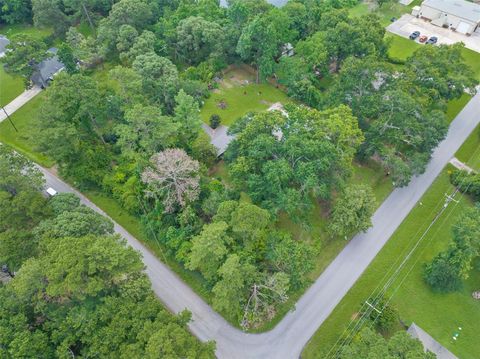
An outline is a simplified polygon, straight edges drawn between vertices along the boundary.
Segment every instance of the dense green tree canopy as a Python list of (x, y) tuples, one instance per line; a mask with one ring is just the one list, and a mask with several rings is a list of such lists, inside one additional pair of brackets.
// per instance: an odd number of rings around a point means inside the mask
[(424, 352), (423, 346), (419, 340), (411, 338), (405, 331), (399, 331), (387, 341), (380, 335), (374, 332), (370, 328), (365, 328), (355, 337), (352, 343), (342, 348), (340, 358), (345, 359), (355, 358), (362, 359), (394, 359), (411, 358), (434, 359), (436, 356), (430, 352)]
[(8, 50), (5, 57), (1, 59), (5, 66), (6, 71), (16, 75), (22, 76), (25, 80), (26, 83), (28, 83), (32, 74), (35, 70), (35, 65), (40, 63), (44, 59), (48, 57), (47, 48), (44, 42), (26, 34), (18, 34), (10, 37), (10, 44), (6, 46)]
[(360, 231), (365, 231), (372, 225), (371, 218), (376, 207), (376, 201), (372, 189), (366, 185), (351, 185), (346, 187), (340, 198), (336, 201), (334, 206), (329, 229), (332, 234), (344, 237)]
[(224, 41), (224, 33), (221, 26), (214, 22), (210, 22), (200, 17), (196, 17), (192, 16), (185, 19), (180, 22), (176, 30), (175, 54), (181, 62), (191, 65), (197, 65), (201, 62), (207, 60), (210, 56), (214, 57), (218, 57), (222, 56)]
[(246, 117), (235, 126), (232, 131), (237, 136), (230, 147), (227, 156), (230, 162), (230, 172), (239, 187), (245, 188), (253, 200), (274, 211), (285, 210), (292, 215), (310, 207), (310, 195), (325, 199), (329, 198), (333, 189), (338, 187), (351, 171), (353, 157), (363, 138), (356, 121), (347, 107), (343, 106), (325, 111), (319, 111), (300, 106), (288, 106), (288, 117), (277, 111), (261, 113)]
[(26, 23), (32, 21), (32, 11), (31, 0), (0, 0), (0, 20), (8, 24), (22, 23)]
[(478, 205), (463, 212), (462, 215), (452, 229), (452, 240), (447, 250), (440, 253), (429, 263), (425, 267), (424, 277), (426, 282), (435, 290), (446, 292), (457, 290), (462, 287), (462, 280), (468, 278), (472, 267), (472, 261), (480, 255), (480, 207)]

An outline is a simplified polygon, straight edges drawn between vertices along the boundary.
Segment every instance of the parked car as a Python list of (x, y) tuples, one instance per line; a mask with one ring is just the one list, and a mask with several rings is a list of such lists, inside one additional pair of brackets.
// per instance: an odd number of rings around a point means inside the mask
[(431, 37), (430, 37), (426, 43), (427, 44), (432, 44), (432, 45), (437, 43), (438, 39), (437, 37), (433, 36)]
[(54, 189), (50, 187), (46, 189), (47, 196), (52, 197), (56, 195), (57, 195), (58, 192)]
[(420, 41), (418, 42), (425, 43), (427, 41), (428, 37), (425, 35), (421, 35), (418, 40)]
[(412, 40), (414, 40), (420, 36), (420, 32), (418, 31), (414, 31), (414, 32), (410, 34), (409, 38)]

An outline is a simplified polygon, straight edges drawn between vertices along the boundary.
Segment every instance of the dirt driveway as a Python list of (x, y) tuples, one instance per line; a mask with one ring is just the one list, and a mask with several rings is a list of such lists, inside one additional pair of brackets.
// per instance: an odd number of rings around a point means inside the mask
[(413, 16), (409, 14), (406, 14), (386, 28), (389, 32), (408, 38), (411, 33), (415, 31), (420, 31), (421, 34), (429, 37), (434, 36), (438, 37), (438, 44), (445, 44), (450, 45), (459, 42), (463, 42), (467, 48), (480, 53), (480, 33), (475, 32), (470, 37), (453, 31), (452, 30), (443, 28), (433, 25), (429, 22)]

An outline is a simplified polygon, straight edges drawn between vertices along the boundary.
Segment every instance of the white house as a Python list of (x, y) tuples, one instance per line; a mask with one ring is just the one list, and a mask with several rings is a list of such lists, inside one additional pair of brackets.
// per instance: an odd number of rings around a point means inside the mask
[(480, 5), (470, 2), (462, 0), (425, 0), (421, 5), (420, 10), (415, 15), (431, 21), (432, 24), (437, 26), (449, 28), (463, 34), (470, 35), (480, 26)]

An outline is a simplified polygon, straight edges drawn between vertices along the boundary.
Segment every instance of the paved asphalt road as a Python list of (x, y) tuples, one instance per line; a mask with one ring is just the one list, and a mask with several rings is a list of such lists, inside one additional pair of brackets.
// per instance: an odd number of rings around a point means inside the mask
[[(146, 267), (146, 271), (152, 282), (154, 291), (170, 310), (178, 312), (186, 308), (192, 312), (193, 322), (189, 325), (192, 332), (203, 340), (215, 340), (217, 344), (217, 354), (219, 358), (233, 359), (238, 358), (277, 358), (281, 359), (298, 358), (304, 346), (352, 286), (432, 183), (460, 146), (480, 121), (480, 94), (477, 94), (467, 105), (452, 123), (447, 137), (435, 151), (425, 173), (415, 179), (406, 187), (394, 190), (373, 216), (373, 227), (367, 232), (356, 236), (343, 250), (297, 303), (295, 311), (290, 312), (272, 331), (261, 334), (246, 334), (228, 324), (221, 316), (216, 313), (180, 279), (134, 238), (116, 223), (115, 230), (128, 240), (130, 245), (141, 252)], [(46, 177), (48, 185), (61, 192), (74, 192), (74, 190), (46, 170), (42, 169)], [(99, 209), (76, 191), (85, 204), (103, 214)]]

